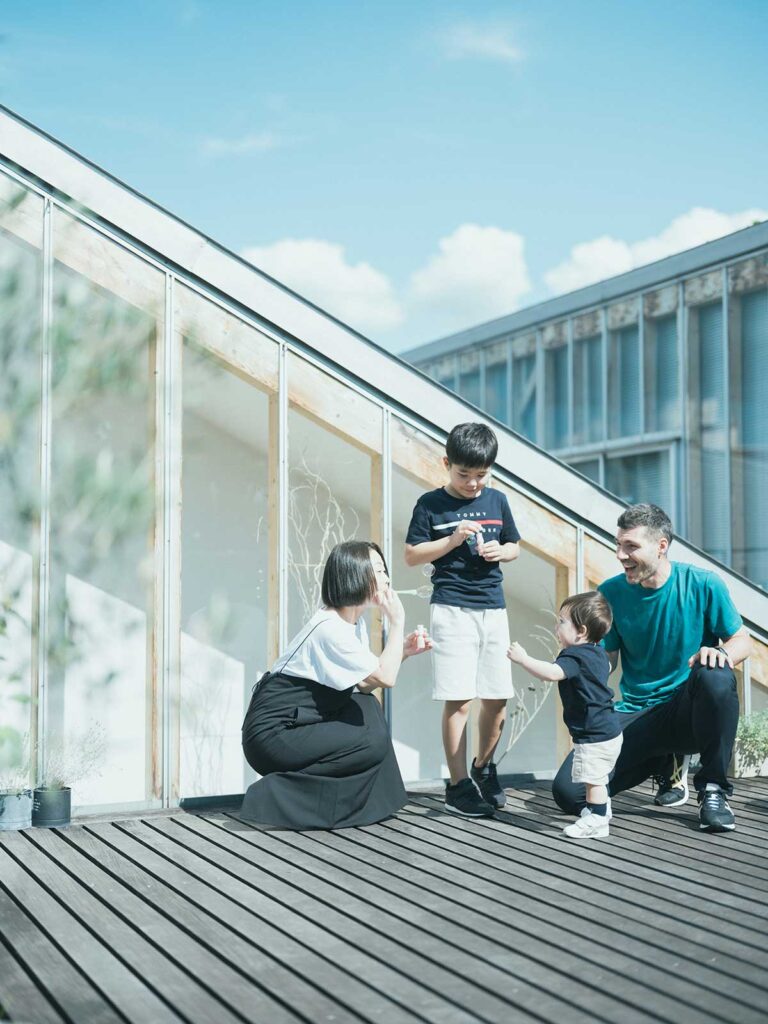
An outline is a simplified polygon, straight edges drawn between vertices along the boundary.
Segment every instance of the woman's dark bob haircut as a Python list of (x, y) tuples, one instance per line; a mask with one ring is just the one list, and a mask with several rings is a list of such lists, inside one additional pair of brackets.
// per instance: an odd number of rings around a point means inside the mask
[(377, 593), (377, 582), (370, 556), (372, 551), (378, 553), (388, 573), (382, 551), (377, 544), (369, 541), (347, 541), (337, 545), (332, 549), (325, 565), (322, 582), (322, 602), (325, 607), (333, 609), (366, 604)]

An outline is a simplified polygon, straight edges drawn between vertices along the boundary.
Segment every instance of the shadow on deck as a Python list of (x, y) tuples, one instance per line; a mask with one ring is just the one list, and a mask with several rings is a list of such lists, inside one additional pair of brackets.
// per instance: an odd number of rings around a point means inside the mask
[(738, 831), (717, 837), (699, 833), (695, 803), (669, 811), (653, 809), (648, 786), (616, 798), (610, 838), (572, 842), (559, 835), (563, 823), (544, 784), (508, 790), (507, 810), (492, 821), (470, 822), (447, 816), (438, 797), (416, 793), (402, 813), (381, 825), (332, 833), (261, 832), (247, 827), (225, 812), (183, 813), (77, 824), (66, 830), (0, 833), (0, 1003), (10, 1021), (88, 1024), (134, 1021), (140, 1024), (281, 1024), (337, 1022), (460, 1024), (538, 1022), (627, 1024), (727, 1022), (764, 1024), (768, 1016), (768, 779), (740, 782), (734, 799)]

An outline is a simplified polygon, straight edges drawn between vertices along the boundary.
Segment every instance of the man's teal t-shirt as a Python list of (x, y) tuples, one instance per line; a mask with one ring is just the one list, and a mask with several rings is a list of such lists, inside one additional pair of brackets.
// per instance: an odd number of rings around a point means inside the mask
[(672, 562), (669, 579), (658, 589), (645, 588), (639, 584), (629, 584), (621, 573), (598, 586), (610, 605), (613, 615), (613, 626), (602, 642), (607, 650), (621, 652), (622, 675), (620, 686), (622, 700), (615, 705), (618, 711), (635, 712), (663, 702), (689, 677), (688, 659), (703, 646), (714, 646), (733, 635), (743, 623), (722, 580), (712, 572), (686, 564)]

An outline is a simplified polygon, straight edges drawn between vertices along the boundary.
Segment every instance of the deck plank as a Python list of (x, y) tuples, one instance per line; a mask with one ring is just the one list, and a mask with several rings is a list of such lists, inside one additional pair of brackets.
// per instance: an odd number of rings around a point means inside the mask
[(374, 826), (330, 832), (278, 832), (253, 828), (225, 809), (196, 814), (176, 812), (77, 823), (69, 829), (0, 834), (0, 1004), (9, 1019), (53, 1024), (309, 1024), (561, 1024), (764, 1024), (768, 998), (768, 780), (739, 780), (732, 802), (739, 827), (725, 837), (699, 833), (695, 802), (677, 809), (657, 809), (647, 786), (616, 797), (610, 837), (576, 844), (561, 837), (565, 817), (555, 808), (548, 783), (528, 783), (508, 790), (508, 807), (493, 820), (473, 821), (445, 814), (439, 792), (412, 794), (402, 813)]

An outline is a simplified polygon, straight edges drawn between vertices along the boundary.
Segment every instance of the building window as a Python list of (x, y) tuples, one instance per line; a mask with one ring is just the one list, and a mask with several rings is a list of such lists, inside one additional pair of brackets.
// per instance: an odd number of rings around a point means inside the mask
[(582, 444), (601, 440), (603, 436), (603, 390), (602, 383), (603, 369), (602, 340), (600, 334), (575, 341), (573, 347), (574, 429), (573, 444)]
[(534, 352), (524, 356), (515, 358), (513, 364), (513, 429), (534, 442), (536, 438), (536, 356)]
[(730, 500), (727, 491), (726, 369), (724, 358), (723, 317), (722, 302), (717, 301), (690, 309), (689, 380), (690, 435), (689, 440), (690, 511), (689, 538), (720, 561), (728, 562), (730, 541)]
[(734, 522), (733, 563), (735, 568), (763, 587), (768, 588), (768, 519), (765, 513), (765, 497), (768, 492), (768, 417), (764, 408), (768, 391), (768, 290), (759, 290), (744, 295), (739, 299), (741, 335), (732, 340), (739, 371), (734, 374), (734, 410), (733, 423), (736, 433), (732, 467)]
[(568, 441), (568, 349), (564, 346), (545, 350), (545, 380), (544, 384), (545, 400), (546, 446), (555, 449), (565, 447)]
[[(662, 450), (633, 455), (625, 455), (617, 457), (607, 457), (605, 461), (605, 485), (607, 489), (631, 504), (640, 503), (652, 503), (660, 506), (674, 518), (674, 510), (671, 506), (672, 499), (669, 450)], [(583, 467), (577, 467), (583, 472)]]
[(580, 473), (597, 484), (601, 484), (601, 474), (600, 457), (589, 459), (572, 461), (568, 463)]
[(677, 314), (647, 320), (645, 331), (645, 432), (670, 431), (680, 430), (679, 369), (677, 323)]
[(635, 436), (639, 434), (641, 429), (640, 408), (641, 389), (640, 384), (640, 354), (638, 325), (634, 324), (611, 332), (610, 337), (608, 374), (609, 398), (609, 436), (613, 438)]
[(485, 376), (485, 407), (489, 415), (503, 423), (507, 423), (508, 419), (508, 384), (507, 363), (504, 361), (486, 365)]

